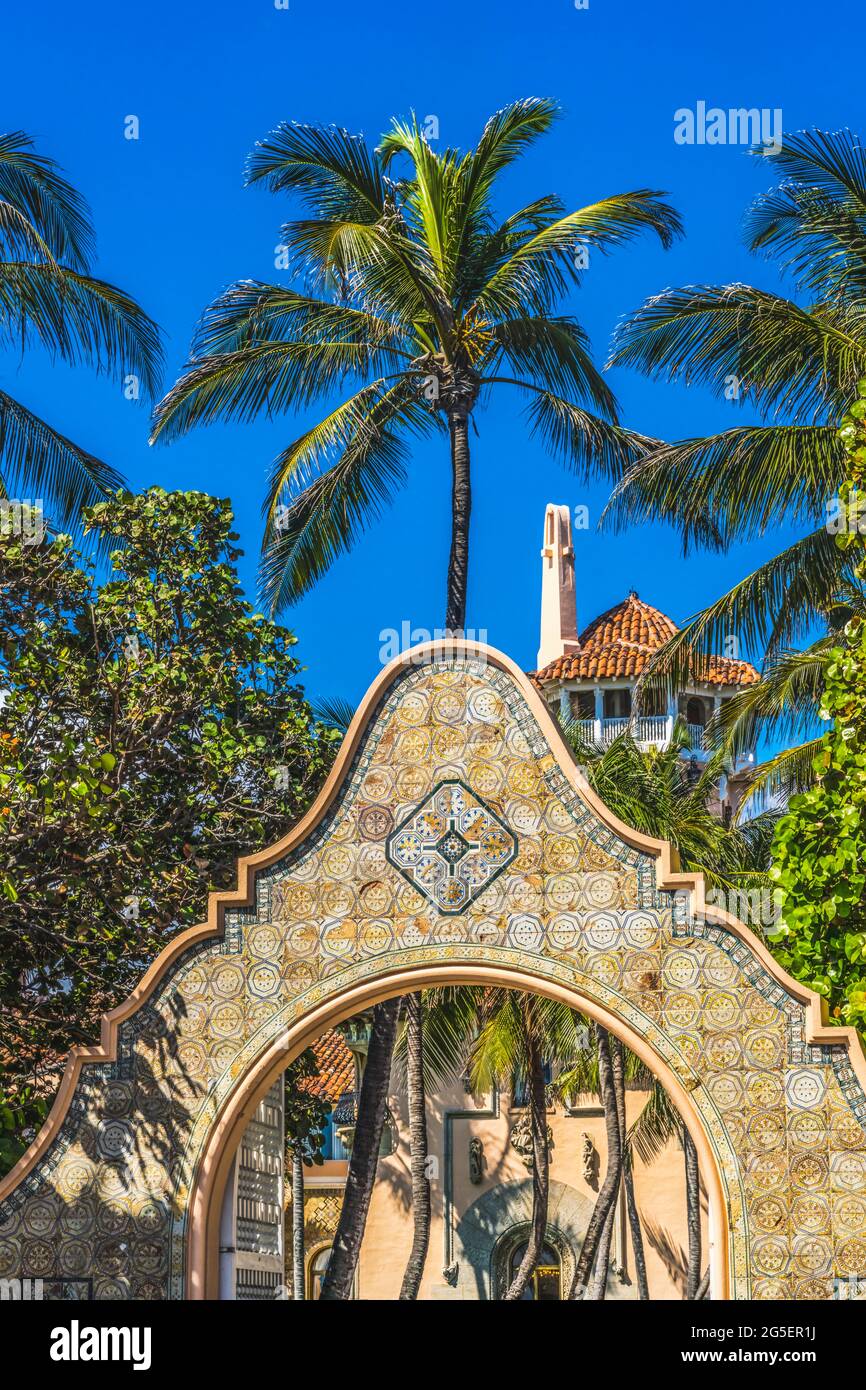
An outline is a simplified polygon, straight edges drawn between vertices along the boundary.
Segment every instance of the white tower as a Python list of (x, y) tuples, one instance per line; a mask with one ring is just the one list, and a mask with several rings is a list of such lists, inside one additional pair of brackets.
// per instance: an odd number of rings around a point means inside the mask
[(540, 642), (537, 665), (540, 670), (558, 657), (579, 651), (577, 624), (574, 561), (569, 507), (548, 503), (545, 514), (542, 556), (542, 588)]

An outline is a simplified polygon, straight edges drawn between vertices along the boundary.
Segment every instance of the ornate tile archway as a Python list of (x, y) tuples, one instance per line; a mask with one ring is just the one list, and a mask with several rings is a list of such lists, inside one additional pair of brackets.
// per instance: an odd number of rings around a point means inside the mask
[(240, 865), (238, 891), (212, 897), (208, 922), (181, 935), (148, 971), (135, 995), (105, 1020), (101, 1045), (73, 1055), (51, 1117), (28, 1153), (0, 1187), (0, 1277), (42, 1277), (48, 1296), (175, 1298), (206, 1296), (214, 1291), (215, 1219), (227, 1160), (253, 1107), (278, 1072), (318, 1031), (375, 999), (443, 979), (502, 980), (563, 998), (612, 1026), (663, 1078), (699, 1145), (711, 1192), (714, 1295), (741, 1298), (831, 1298), (838, 1280), (866, 1273), (866, 1065), (853, 1033), (823, 1026), (818, 999), (787, 978), (757, 939), (731, 916), (705, 905), (702, 880), (678, 874), (668, 846), (642, 837), (616, 821), (587, 788), (539, 697), (513, 662), (486, 647), (429, 644), (404, 655), (378, 677), (357, 714), (317, 805), (282, 843)]

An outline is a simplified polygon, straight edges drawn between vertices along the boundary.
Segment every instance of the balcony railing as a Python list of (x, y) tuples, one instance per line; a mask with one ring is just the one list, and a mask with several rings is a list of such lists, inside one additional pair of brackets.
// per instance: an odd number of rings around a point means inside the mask
[(670, 726), (667, 716), (663, 715), (639, 717), (636, 723), (635, 737), (638, 742), (645, 743), (667, 743), (670, 733)]
[[(607, 747), (628, 730), (637, 743), (644, 745), (665, 745), (669, 742), (674, 722), (665, 715), (641, 716), (633, 721), (625, 717), (605, 718), (599, 722), (586, 718), (576, 721), (576, 726), (582, 739), (587, 743), (600, 742)], [(704, 726), (693, 724), (687, 724), (690, 751), (701, 752), (706, 750)]]
[(690, 723), (686, 725), (690, 741), (690, 749), (695, 752), (701, 752), (706, 750), (706, 742), (704, 726)]

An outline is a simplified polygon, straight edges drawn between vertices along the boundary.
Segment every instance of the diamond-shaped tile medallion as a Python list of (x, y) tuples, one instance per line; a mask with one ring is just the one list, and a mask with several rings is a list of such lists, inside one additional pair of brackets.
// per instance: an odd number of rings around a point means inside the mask
[(400, 823), (386, 841), (386, 855), (390, 863), (443, 914), (459, 914), (487, 887), (517, 855), (517, 837), (477, 794), (459, 780), (443, 781)]

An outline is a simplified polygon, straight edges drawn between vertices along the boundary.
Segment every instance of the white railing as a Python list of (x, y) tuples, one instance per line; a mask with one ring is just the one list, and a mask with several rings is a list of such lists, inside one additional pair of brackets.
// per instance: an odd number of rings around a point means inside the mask
[[(581, 737), (586, 743), (600, 742), (606, 747), (627, 731), (638, 744), (667, 746), (670, 740), (674, 721), (665, 715), (639, 717), (633, 720), (626, 718), (605, 718), (601, 721), (582, 719), (575, 721), (575, 726)], [(705, 727), (696, 724), (686, 724), (691, 752), (706, 752)]]
[(634, 738), (641, 743), (654, 743), (665, 744), (669, 741), (670, 727), (667, 715), (647, 716), (638, 718), (635, 722)]

